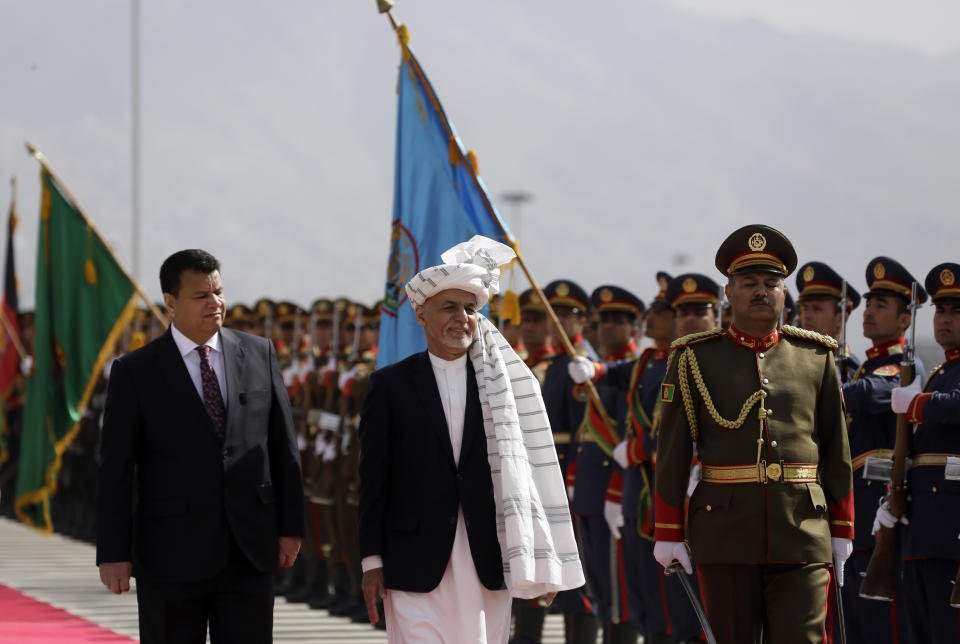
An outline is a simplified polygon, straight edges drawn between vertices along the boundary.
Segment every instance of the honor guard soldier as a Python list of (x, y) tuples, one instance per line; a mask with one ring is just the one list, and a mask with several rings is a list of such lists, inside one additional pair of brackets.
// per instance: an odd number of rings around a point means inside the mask
[(720, 327), (719, 294), (720, 287), (711, 279), (705, 275), (697, 273), (685, 273), (671, 280), (667, 290), (667, 298), (675, 312), (675, 321), (674, 336), (678, 338), (695, 333), (712, 330)]
[[(933, 369), (922, 388), (919, 376), (910, 386), (894, 388), (891, 394), (892, 412), (907, 415), (907, 421), (914, 424), (907, 481), (907, 523), (902, 529), (903, 582), (897, 590), (897, 601), (902, 604), (910, 642), (960, 642), (960, 616), (956, 607), (949, 604), (960, 561), (960, 439), (960, 263), (943, 263), (933, 268), (926, 277), (925, 286), (935, 307), (933, 336), (945, 353), (945, 361)], [(877, 513), (877, 522), (890, 528), (897, 522), (885, 504)]]
[[(901, 627), (905, 619), (902, 605), (896, 602), (889, 604), (859, 597), (860, 583), (873, 552), (874, 540), (872, 533), (873, 517), (886, 492), (885, 481), (866, 479), (863, 470), (868, 458), (892, 460), (895, 441), (897, 417), (890, 409), (891, 391), (899, 385), (900, 364), (905, 343), (904, 334), (911, 321), (909, 306), (912, 282), (918, 282), (901, 264), (887, 257), (878, 257), (867, 263), (866, 278), (868, 288), (863, 316), (863, 335), (873, 343), (866, 351), (865, 360), (843, 387), (847, 418), (847, 429), (854, 470), (854, 495), (857, 519), (855, 529), (854, 550), (845, 572), (846, 577), (842, 592), (848, 642), (903, 642), (904, 638), (897, 639), (897, 631), (905, 632)], [(926, 301), (926, 293), (918, 286), (918, 301)], [(925, 372), (918, 358), (915, 371), (922, 376)]]
[[(576, 388), (567, 371), (569, 356), (561, 352), (552, 359), (546, 371), (541, 389), (545, 407), (549, 418), (562, 476), (566, 477), (568, 464), (575, 459), (576, 442), (573, 437), (585, 414), (585, 392)], [(578, 355), (588, 357), (592, 349), (585, 341), (582, 334), (589, 308), (589, 295), (574, 281), (563, 279), (550, 282), (543, 291)], [(551, 606), (564, 614), (565, 641), (571, 644), (592, 644), (596, 642), (599, 626), (591, 611), (591, 604), (587, 597), (585, 588), (560, 592)], [(514, 644), (541, 642), (546, 607), (527, 601), (521, 612), (515, 610), (515, 629)]]
[(542, 302), (532, 289), (528, 289), (519, 295), (519, 301), (521, 317), (520, 335), (525, 351), (524, 360), (542, 386), (546, 371), (556, 354), (551, 342), (551, 325)]
[(254, 313), (253, 324), (251, 329), (251, 333), (260, 337), (273, 338), (273, 323), (276, 304), (270, 298), (262, 298), (253, 304)]
[(572, 378), (580, 382), (591, 377), (622, 392), (627, 405), (626, 436), (613, 451), (614, 458), (623, 469), (622, 480), (618, 471), (611, 476), (605, 509), (611, 531), (622, 534), (623, 557), (626, 563), (625, 577), (631, 621), (649, 643), (682, 641), (697, 638), (701, 631), (700, 625), (680, 585), (665, 586), (662, 569), (653, 556), (653, 489), (656, 442), (655, 427), (659, 418), (660, 385), (665, 374), (675, 315), (668, 298), (669, 274), (660, 271), (656, 276), (660, 288), (644, 317), (645, 335), (654, 341), (654, 345), (645, 349), (636, 360), (593, 365), (584, 359), (570, 368)]
[(235, 304), (228, 309), (227, 314), (227, 319), (224, 324), (236, 330), (250, 333), (254, 320), (254, 311), (244, 304)]
[[(594, 603), (594, 614), (603, 625), (605, 643), (636, 642), (637, 633), (630, 621), (630, 612), (639, 608), (629, 605), (624, 584), (624, 564), (620, 537), (611, 531), (604, 514), (611, 480), (615, 472), (622, 477), (621, 469), (613, 457), (613, 450), (626, 436), (627, 403), (622, 391), (601, 383), (597, 388), (601, 402), (614, 425), (608, 428), (592, 404), (588, 404), (584, 418), (576, 434), (577, 446), (572, 512), (576, 516), (587, 575), (587, 585)], [(638, 351), (634, 340), (638, 320), (645, 308), (641, 300), (623, 288), (605, 284), (591, 293), (591, 303), (599, 317), (598, 339), (605, 349), (604, 362), (614, 362), (637, 359)], [(571, 478), (568, 470), (568, 485)]]
[[(847, 319), (852, 311), (858, 307), (861, 297), (855, 288), (827, 264), (817, 261), (811, 261), (798, 268), (796, 280), (800, 313), (800, 327), (832, 337), (838, 341), (837, 353), (841, 382), (845, 383), (849, 381), (861, 363), (851, 352), (845, 338), (841, 337)], [(845, 290), (846, 302), (841, 302)]]
[[(734, 232), (719, 246), (715, 266), (730, 279), (725, 291), (734, 316), (730, 327), (676, 339), (661, 392), (662, 412), (657, 454), (654, 556), (667, 568), (676, 561), (692, 573), (690, 553), (698, 565), (706, 612), (718, 642), (726, 644), (816, 642), (823, 641), (829, 561), (842, 566), (853, 536), (852, 473), (844, 426), (842, 399), (832, 350), (837, 344), (831, 338), (789, 326), (777, 329), (784, 302), (784, 280), (796, 267), (796, 252), (781, 232), (764, 225), (749, 225)], [(703, 474), (684, 512), (694, 442)]]

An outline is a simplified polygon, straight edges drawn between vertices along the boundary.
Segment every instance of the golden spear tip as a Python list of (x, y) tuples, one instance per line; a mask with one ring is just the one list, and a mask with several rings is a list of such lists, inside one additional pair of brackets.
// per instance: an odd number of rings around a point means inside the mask
[(45, 156), (37, 147), (37, 146), (29, 142), (25, 142), (25, 145), (29, 153), (37, 159), (41, 164), (45, 164), (47, 161)]
[(388, 13), (393, 7), (395, 3), (391, 0), (377, 0), (377, 5), (379, 13)]

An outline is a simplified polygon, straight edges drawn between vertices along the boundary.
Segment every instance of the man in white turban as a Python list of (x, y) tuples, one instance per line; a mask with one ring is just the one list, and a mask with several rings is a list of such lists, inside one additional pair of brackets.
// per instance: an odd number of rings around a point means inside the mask
[(420, 271), (405, 288), (427, 340), (428, 350), (374, 372), (360, 421), (360, 545), (363, 571), (363, 589), (372, 624), (377, 621), (376, 599), (383, 597), (389, 641), (411, 643), (506, 642), (510, 632), (510, 596), (531, 598), (581, 586), (584, 582), (551, 433), (536, 380), (491, 323), (478, 313), (491, 294), (498, 292), (499, 266), (515, 257), (511, 248), (478, 235), (442, 254), (444, 264)]

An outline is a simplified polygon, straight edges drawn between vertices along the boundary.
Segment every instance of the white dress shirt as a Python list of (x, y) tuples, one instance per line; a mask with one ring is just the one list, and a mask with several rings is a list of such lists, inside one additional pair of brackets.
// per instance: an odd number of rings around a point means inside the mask
[[(188, 372), (201, 401), (204, 399), (201, 371), (201, 356), (196, 349), (198, 345), (177, 329), (176, 323), (170, 325), (172, 336), (183, 359)], [(224, 404), (226, 407), (227, 395), (227, 385), (220, 333), (218, 332), (204, 343), (210, 347), (209, 357), (218, 382)]]

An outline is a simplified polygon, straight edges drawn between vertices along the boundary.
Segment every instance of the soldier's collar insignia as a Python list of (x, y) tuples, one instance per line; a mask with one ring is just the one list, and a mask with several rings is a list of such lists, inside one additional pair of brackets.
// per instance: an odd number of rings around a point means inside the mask
[(751, 251), (758, 252), (764, 250), (767, 243), (765, 236), (761, 233), (757, 232), (750, 236), (748, 240), (748, 246)]
[(940, 273), (939, 277), (942, 285), (948, 286), (953, 285), (955, 281), (955, 277), (953, 273), (950, 269), (943, 269)]
[(902, 353), (905, 345), (905, 339), (901, 337), (881, 345), (873, 346), (868, 348), (865, 353), (868, 359), (870, 360), (890, 355)]
[(812, 281), (815, 275), (815, 269), (811, 266), (807, 266), (803, 273), (803, 278), (805, 282)]
[(884, 278), (886, 273), (884, 265), (882, 263), (878, 263), (874, 266), (873, 273), (874, 277), (879, 280)]
[(732, 341), (741, 346), (758, 351), (763, 351), (769, 349), (777, 343), (779, 339), (779, 331), (774, 328), (773, 332), (762, 338), (758, 338), (745, 333), (741, 331), (731, 324), (727, 331), (727, 335)]
[(945, 352), (946, 362), (952, 362), (960, 359), (960, 348), (956, 348)]

